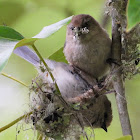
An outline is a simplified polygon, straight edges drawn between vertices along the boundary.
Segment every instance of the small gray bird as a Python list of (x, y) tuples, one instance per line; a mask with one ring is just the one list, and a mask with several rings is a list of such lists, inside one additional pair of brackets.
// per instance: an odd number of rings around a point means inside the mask
[(75, 67), (76, 67), (87, 73), (92, 76), (98, 79), (106, 75), (109, 70), (109, 64), (105, 61), (110, 57), (111, 49), (111, 40), (108, 35), (107, 33), (99, 24), (94, 18), (89, 15), (81, 14), (82, 15), (77, 15), (73, 17), (71, 22), (67, 27), (66, 39), (64, 49), (64, 53), (68, 62)]
[[(47, 59), (46, 62), (50, 69), (53, 75), (60, 90), (62, 97), (67, 101), (68, 101), (78, 96), (80, 96), (92, 89), (91, 88), (90, 84), (86, 81), (78, 74), (76, 73), (70, 65), (61, 62), (57, 62), (50, 60)], [(106, 132), (107, 130), (107, 128), (110, 124), (112, 120), (112, 113), (111, 104), (106, 95), (101, 95), (101, 96), (93, 98), (90, 105), (89, 105), (88, 109), (84, 110), (81, 111), (82, 115), (84, 115), (85, 121), (86, 126), (90, 126), (92, 125), (93, 128), (103, 128)], [(27, 47), (25, 46), (21, 46), (23, 47), (16, 48), (14, 51), (15, 54), (21, 57), (32, 64), (37, 68), (40, 62), (40, 61), (37, 55), (31, 50)], [(92, 93), (91, 91), (91, 94), (94, 94), (94, 92)], [(38, 72), (41, 72), (39, 69)], [(90, 125), (89, 124), (90, 121)]]

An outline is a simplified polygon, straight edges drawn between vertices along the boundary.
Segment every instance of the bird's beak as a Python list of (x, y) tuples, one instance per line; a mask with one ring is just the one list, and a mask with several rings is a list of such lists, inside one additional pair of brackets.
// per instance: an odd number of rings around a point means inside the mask
[(82, 28), (76, 27), (75, 27), (73, 31), (74, 33), (74, 37), (77, 38), (82, 34), (81, 29)]
[(90, 31), (86, 28), (88, 27), (81, 28), (79, 27), (75, 27), (73, 31), (74, 33), (74, 38), (79, 38), (79, 36), (81, 36), (82, 34), (86, 34)]

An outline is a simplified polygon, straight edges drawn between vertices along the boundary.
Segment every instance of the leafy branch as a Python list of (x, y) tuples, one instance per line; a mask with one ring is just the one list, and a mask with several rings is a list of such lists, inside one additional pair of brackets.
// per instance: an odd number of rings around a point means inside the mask
[(1, 72), (7, 63), (14, 49), (18, 47), (29, 45), (34, 45), (35, 41), (39, 40), (40, 39), (46, 38), (48, 37), (57, 31), (63, 26), (67, 24), (72, 18), (72, 17), (73, 16), (69, 17), (54, 24), (44, 27), (40, 32), (41, 33), (39, 33), (33, 37), (28, 39), (23, 37), (22, 35), (13, 29), (9, 27), (5, 26), (0, 26), (0, 72)]
[[(60, 91), (51, 72), (50, 72), (49, 68), (40, 54), (37, 49), (34, 45), (34, 42), (39, 39), (48, 37), (58, 30), (64, 25), (69, 22), (72, 18), (72, 16), (70, 17), (65, 19), (49, 26), (44, 27), (41, 32), (32, 38), (26, 39), (19, 33), (13, 29), (9, 27), (5, 26), (0, 26), (0, 71), (2, 75), (7, 77), (27, 87), (28, 87), (27, 85), (11, 76), (6, 74), (3, 72), (1, 72), (6, 65), (14, 49), (21, 46), (27, 45), (31, 45), (39, 57), (41, 61), (42, 61), (50, 75), (53, 81), (55, 82), (56, 89), (60, 94)], [(27, 116), (32, 114), (32, 112), (30, 112), (18, 118), (7, 125), (1, 128), (0, 127), (0, 132), (1, 132), (7, 129), (15, 124)], [(43, 139), (42, 138), (41, 134), (39, 139)]]

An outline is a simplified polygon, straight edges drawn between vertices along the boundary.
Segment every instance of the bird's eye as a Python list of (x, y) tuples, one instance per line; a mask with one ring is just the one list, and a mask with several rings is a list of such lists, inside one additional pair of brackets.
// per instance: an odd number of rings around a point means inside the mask
[(81, 32), (83, 33), (81, 34), (86, 34), (90, 31), (89, 30), (87, 27), (83, 27), (85, 28), (82, 28)]

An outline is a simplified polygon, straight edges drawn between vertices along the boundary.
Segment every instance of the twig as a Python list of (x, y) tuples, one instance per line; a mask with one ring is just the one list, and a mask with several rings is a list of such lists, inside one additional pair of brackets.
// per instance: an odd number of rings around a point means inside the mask
[(54, 78), (51, 72), (50, 71), (49, 67), (48, 66), (44, 60), (39, 52), (35, 46), (36, 45), (32, 45), (33, 48), (36, 53), (40, 59), (43, 63), (51, 77), (54, 83), (55, 83), (56, 89), (61, 96), (61, 94), (57, 84), (56, 83)]
[(18, 118), (5, 126), (1, 128), (0, 127), (0, 132), (1, 132), (9, 128), (21, 120), (27, 116), (31, 115), (33, 113), (31, 112), (28, 113)]
[(29, 86), (24, 83), (21, 81), (15, 78), (14, 77), (3, 72), (0, 74), (11, 79), (19, 83), (28, 88)]
[(69, 106), (66, 101), (65, 101), (61, 95), (61, 93), (57, 84), (54, 77), (50, 71), (49, 67), (48, 66), (39, 52), (35, 46), (36, 45), (32, 45), (33, 48), (36, 53), (40, 59), (43, 63), (48, 72), (52, 79), (55, 84), (56, 90), (58, 93), (56, 93), (57, 96), (63, 104), (64, 105), (68, 108), (69, 108)]
[[(119, 0), (115, 1), (109, 1), (110, 11), (112, 18), (112, 55), (113, 59), (118, 60), (121, 64), (121, 49), (123, 48), (127, 49), (127, 47), (125, 43), (125, 35), (124, 33), (126, 29), (126, 14), (127, 0)], [(123, 135), (130, 135), (133, 137), (130, 121), (128, 112), (127, 108), (127, 104), (125, 96), (125, 92), (124, 83), (122, 77), (122, 69), (120, 69), (114, 74), (113, 85), (116, 92), (116, 100), (119, 114), (121, 126), (122, 128)], [(119, 66), (116, 65), (115, 68), (117, 69)], [(122, 38), (124, 39), (122, 42)], [(114, 68), (114, 63), (113, 66)]]
[(41, 134), (40, 134), (37, 140), (42, 140), (43, 139), (43, 135)]
[[(79, 125), (81, 127), (82, 130), (82, 132), (84, 134), (87, 140), (89, 140), (86, 132), (85, 132), (85, 130), (84, 130), (84, 125), (83, 125), (83, 122), (84, 122), (82, 117), (82, 118), (80, 113), (75, 113), (74, 116), (77, 119), (77, 121), (79, 123)], [(80, 118), (81, 118), (81, 119)], [(81, 119), (82, 119), (82, 120)]]

